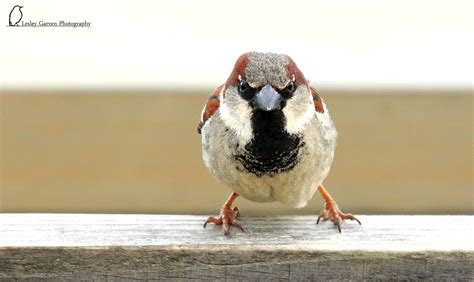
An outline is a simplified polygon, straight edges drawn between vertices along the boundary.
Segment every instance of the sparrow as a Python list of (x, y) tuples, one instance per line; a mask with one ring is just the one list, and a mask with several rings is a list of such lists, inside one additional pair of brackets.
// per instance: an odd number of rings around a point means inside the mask
[(229, 234), (230, 227), (234, 226), (243, 231), (243, 227), (237, 219), (241, 213), (237, 207), (231, 207), (239, 195), (255, 202), (268, 202), (277, 201), (298, 208), (304, 207), (318, 189), (326, 203), (316, 222), (331, 220), (341, 233), (340, 223), (344, 220), (360, 221), (351, 214), (343, 213), (322, 184), (328, 174), (333, 161), (336, 144), (337, 131), (329, 113), (327, 106), (315, 88), (311, 86), (293, 60), (288, 55), (272, 53), (250, 52), (242, 55), (238, 58), (231, 73), (226, 82), (215, 89), (204, 106), (197, 132), (201, 134), (203, 160), (210, 172), (222, 183), (230, 188), (233, 192), (224, 204), (218, 217), (209, 217), (204, 224), (204, 229), (209, 222), (222, 226), (225, 235)]

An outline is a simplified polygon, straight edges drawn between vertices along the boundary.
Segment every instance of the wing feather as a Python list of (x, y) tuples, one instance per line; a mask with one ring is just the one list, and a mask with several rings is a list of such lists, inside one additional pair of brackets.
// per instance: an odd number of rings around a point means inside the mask
[(221, 85), (215, 89), (212, 93), (204, 107), (201, 114), (201, 119), (198, 125), (198, 133), (201, 134), (202, 127), (203, 127), (207, 120), (211, 118), (214, 113), (218, 110), (220, 103), (220, 99), (223, 91), (224, 85)]
[(315, 88), (312, 86), (310, 86), (310, 91), (312, 95), (313, 100), (315, 108), (316, 111), (320, 113), (324, 113), (324, 108), (323, 101), (321, 97), (317, 92)]

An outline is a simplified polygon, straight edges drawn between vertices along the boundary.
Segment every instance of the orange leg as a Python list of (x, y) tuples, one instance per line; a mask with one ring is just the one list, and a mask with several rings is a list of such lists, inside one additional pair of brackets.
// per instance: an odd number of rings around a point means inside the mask
[(241, 225), (237, 220), (238, 216), (240, 215), (240, 211), (237, 207), (231, 208), (234, 200), (240, 195), (234, 191), (224, 204), (221, 210), (219, 217), (210, 217), (206, 220), (204, 224), (204, 229), (208, 223), (213, 223), (217, 225), (222, 225), (223, 230), (225, 235), (228, 235), (229, 233), (230, 226), (234, 226), (238, 228), (242, 231), (244, 231)]
[(337, 204), (326, 190), (323, 185), (319, 185), (318, 189), (322, 196), (324, 200), (325, 204), (325, 208), (321, 212), (317, 220), (318, 225), (321, 218), (324, 222), (329, 219), (334, 222), (340, 233), (341, 231), (340, 223), (344, 220), (356, 220), (361, 226), (361, 222), (351, 214), (347, 214), (340, 211)]

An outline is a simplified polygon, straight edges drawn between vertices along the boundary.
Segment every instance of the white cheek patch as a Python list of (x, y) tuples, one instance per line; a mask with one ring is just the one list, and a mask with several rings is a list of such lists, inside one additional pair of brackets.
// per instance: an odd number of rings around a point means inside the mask
[[(307, 123), (311, 121), (315, 114), (314, 105), (312, 101), (310, 96), (308, 95), (306, 100), (302, 101), (289, 101), (286, 106), (283, 110), (286, 120), (286, 124), (285, 129), (290, 134), (298, 134), (303, 130)], [(292, 104), (291, 102), (296, 102)]]
[(322, 101), (324, 112), (322, 113), (316, 112), (316, 116), (319, 121), (321, 125), (325, 130), (324, 131), (324, 135), (326, 139), (330, 139), (331, 140), (337, 137), (337, 132), (334, 127), (334, 124), (329, 113), (329, 111), (324, 101)]
[(325, 101), (321, 101), (323, 106), (323, 113), (317, 112), (316, 111), (316, 115), (318, 119), (323, 126), (328, 126), (333, 123), (330, 117), (329, 112), (325, 103), (323, 102)]
[(225, 101), (227, 100), (222, 98), (221, 103), (219, 110), (223, 121), (225, 125), (231, 129), (236, 133), (238, 140), (242, 144), (247, 144), (253, 138), (251, 122), (250, 120), (251, 114), (251, 108), (243, 103), (238, 103), (237, 108), (230, 108)]

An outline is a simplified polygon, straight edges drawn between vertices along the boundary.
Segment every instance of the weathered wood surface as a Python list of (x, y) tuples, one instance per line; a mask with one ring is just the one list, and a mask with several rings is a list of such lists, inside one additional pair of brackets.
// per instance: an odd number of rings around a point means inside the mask
[(230, 236), (224, 236), (219, 228), (211, 225), (203, 231), (202, 224), (207, 216), (138, 215), (57, 214), (0, 214), (0, 278), (25, 279), (32, 278), (121, 280), (152, 279), (253, 280), (266, 279), (279, 280), (374, 279), (443, 279), (472, 280), (474, 263), (474, 216), (360, 216), (363, 226), (352, 223), (343, 224), (343, 231), (340, 235), (331, 223), (315, 224), (316, 216), (268, 217), (240, 218), (246, 233), (233, 229)]

